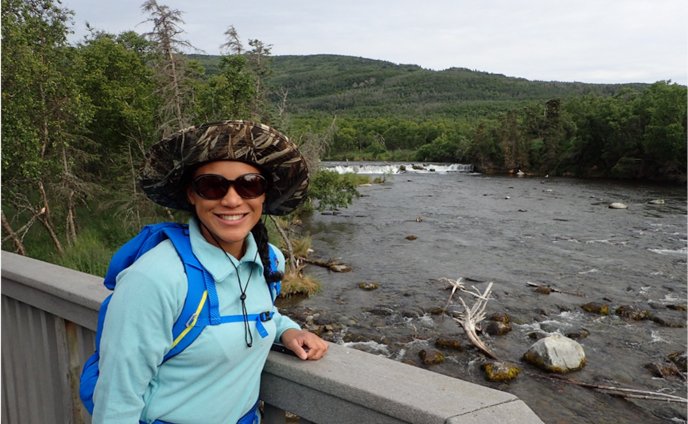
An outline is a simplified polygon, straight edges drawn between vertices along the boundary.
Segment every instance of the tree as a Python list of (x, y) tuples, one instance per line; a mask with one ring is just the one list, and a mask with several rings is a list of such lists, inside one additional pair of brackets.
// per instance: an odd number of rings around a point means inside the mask
[(159, 55), (154, 67), (158, 85), (158, 93), (162, 99), (162, 105), (158, 112), (160, 121), (159, 128), (163, 137), (189, 126), (193, 121), (192, 114), (195, 82), (202, 73), (197, 67), (191, 66), (186, 56), (182, 54), (185, 48), (196, 50), (190, 43), (179, 36), (185, 32), (179, 26), (185, 22), (181, 19), (182, 12), (164, 5), (159, 5), (156, 0), (146, 0), (142, 6), (142, 11), (151, 15), (145, 22), (152, 22), (154, 26), (153, 30), (143, 35), (150, 41), (154, 51)]
[(639, 101), (641, 119), (645, 124), (642, 140), (642, 145), (647, 159), (653, 162), (659, 168), (658, 173), (677, 174), (684, 180), (686, 175), (687, 137), (686, 126), (686, 114), (687, 104), (686, 87), (666, 81), (661, 81), (653, 84), (641, 94)]
[(249, 67), (255, 76), (255, 91), (256, 95), (252, 110), (253, 115), (259, 120), (270, 121), (266, 113), (268, 106), (268, 96), (270, 93), (268, 80), (272, 74), (271, 64), (272, 58), (270, 57), (272, 45), (263, 43), (262, 41), (255, 39), (249, 39), (249, 46), (253, 48), (246, 52)]
[(244, 119), (252, 117), (258, 96), (257, 86), (258, 88), (257, 76), (251, 71), (248, 59), (242, 54), (243, 49), (237, 33), (232, 25), (225, 33), (227, 37), (227, 42), (219, 47), (226, 53), (221, 56), (219, 67), (220, 73), (209, 78), (199, 91), (198, 96), (198, 115), (209, 121), (229, 119)]
[(109, 189), (105, 207), (117, 206), (126, 222), (141, 227), (143, 215), (150, 215), (154, 212), (138, 188), (138, 167), (146, 150), (156, 140), (156, 129), (154, 117), (157, 104), (154, 94), (155, 88), (152, 80), (153, 72), (145, 63), (150, 53), (149, 43), (135, 32), (126, 32), (116, 36), (93, 30), (90, 35), (78, 48), (82, 63), (78, 78), (83, 92), (91, 98), (94, 106), (94, 119), (88, 126), (90, 137), (97, 141), (97, 161), (91, 164), (89, 172), (96, 176), (104, 189)]
[(55, 5), (51, 0), (40, 1), (2, 0), (2, 112), (3, 144), (2, 166), (3, 176), (3, 198), (14, 206), (16, 212), (9, 221), (24, 219), (28, 222), (39, 220), (47, 231), (58, 253), (63, 253), (55, 219), (64, 219), (67, 243), (76, 239), (78, 229), (75, 203), (89, 194), (89, 186), (79, 170), (89, 159), (90, 141), (84, 137), (86, 124), (91, 120), (92, 109), (88, 98), (81, 95), (72, 71), (80, 65), (74, 50), (68, 47), (66, 40), (72, 13)]

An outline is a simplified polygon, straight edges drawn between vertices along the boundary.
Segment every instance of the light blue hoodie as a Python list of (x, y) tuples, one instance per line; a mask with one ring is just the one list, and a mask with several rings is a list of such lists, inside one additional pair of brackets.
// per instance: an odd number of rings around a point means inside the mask
[[(273, 320), (263, 323), (269, 335), (262, 339), (256, 330), (254, 321), (249, 322), (254, 344), (247, 348), (243, 321), (205, 327), (198, 338), (182, 352), (160, 365), (172, 344), (172, 326), (182, 311), (187, 291), (187, 282), (183, 265), (170, 241), (166, 240), (148, 252), (118, 276), (116, 288), (108, 308), (101, 337), (100, 374), (94, 393), (93, 424), (135, 424), (159, 420), (182, 424), (235, 424), (254, 404), (258, 398), (261, 373), (272, 343), (280, 338), (283, 330), (300, 327), (286, 316), (281, 316), (272, 303), (255, 240), (250, 232), (246, 240), (246, 252), (240, 261), (233, 260), (238, 269), (242, 287), (248, 283), (245, 302), (249, 315), (273, 310)], [(236, 271), (223, 251), (207, 242), (193, 219), (189, 223), (192, 251), (215, 279), (221, 315), (241, 315), (240, 289)], [(280, 271), (284, 271), (284, 256), (276, 249)]]

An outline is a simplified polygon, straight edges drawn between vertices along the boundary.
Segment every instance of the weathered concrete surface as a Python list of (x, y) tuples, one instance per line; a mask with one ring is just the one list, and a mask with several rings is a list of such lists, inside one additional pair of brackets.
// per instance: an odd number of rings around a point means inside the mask
[[(322, 395), (322, 401), (315, 402), (304, 417), (311, 421), (331, 424), (368, 422), (383, 423), (447, 423), (455, 424), (482, 423), (538, 424), (543, 422), (525, 404), (513, 395), (432, 372), (388, 359), (338, 345), (332, 345), (324, 359), (313, 362), (305, 362), (291, 356), (272, 352), (263, 373), (263, 388), (270, 388), (284, 380), (297, 385), (290, 390), (280, 390), (260, 396), (271, 404), (287, 410), (311, 389)], [(379, 415), (371, 422), (370, 410)]]

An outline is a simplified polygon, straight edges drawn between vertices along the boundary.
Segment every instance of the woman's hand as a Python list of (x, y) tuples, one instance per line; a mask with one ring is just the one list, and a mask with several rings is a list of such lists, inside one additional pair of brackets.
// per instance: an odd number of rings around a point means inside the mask
[(307, 331), (290, 328), (284, 331), (281, 336), (281, 341), (283, 345), (294, 352), (297, 356), (303, 360), (318, 360), (325, 354), (329, 347), (328, 343), (313, 333)]

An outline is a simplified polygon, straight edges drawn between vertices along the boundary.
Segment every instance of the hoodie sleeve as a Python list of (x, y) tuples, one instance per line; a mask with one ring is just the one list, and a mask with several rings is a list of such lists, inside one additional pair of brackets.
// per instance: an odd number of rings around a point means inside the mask
[(109, 304), (102, 331), (100, 346), (99, 377), (95, 388), (93, 424), (138, 424), (145, 405), (144, 396), (156, 374), (164, 356), (172, 344), (172, 335), (170, 330), (182, 310), (187, 288), (183, 266), (170, 242), (163, 242), (140, 258), (118, 276), (116, 288)]

